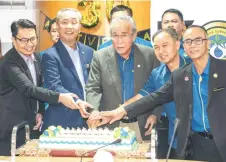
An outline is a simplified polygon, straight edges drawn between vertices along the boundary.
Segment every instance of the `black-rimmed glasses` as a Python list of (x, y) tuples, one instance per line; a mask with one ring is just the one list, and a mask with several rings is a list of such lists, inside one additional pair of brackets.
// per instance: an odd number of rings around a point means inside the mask
[(187, 39), (183, 41), (183, 44), (188, 46), (192, 45), (193, 41), (195, 45), (200, 45), (204, 42), (202, 41), (209, 40), (205, 38), (194, 38), (196, 39), (191, 40), (193, 39)]
[(30, 41), (32, 43), (36, 43), (38, 38), (38, 37), (25, 38), (21, 38), (21, 39), (16, 37), (16, 36), (14, 37), (22, 43), (22, 44), (26, 44)]

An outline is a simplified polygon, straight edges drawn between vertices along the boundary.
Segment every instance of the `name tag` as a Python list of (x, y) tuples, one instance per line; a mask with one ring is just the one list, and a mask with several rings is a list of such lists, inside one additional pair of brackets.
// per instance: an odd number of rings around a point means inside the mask
[(226, 89), (223, 87), (218, 87), (220, 88), (214, 88), (213, 91), (218, 91)]

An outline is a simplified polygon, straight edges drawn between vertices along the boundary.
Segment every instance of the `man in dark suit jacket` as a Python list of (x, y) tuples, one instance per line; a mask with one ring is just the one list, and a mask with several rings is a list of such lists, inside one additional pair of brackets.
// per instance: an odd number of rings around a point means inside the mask
[[(68, 107), (72, 109), (78, 108), (78, 107), (73, 98), (77, 95), (68, 93), (69, 94), (63, 94), (42, 88), (42, 78), (40, 67), (40, 60), (39, 55), (34, 53), (37, 43), (36, 27), (34, 23), (30, 21), (25, 19), (21, 19), (12, 23), (11, 28), (12, 34), (13, 48), (9, 50), (1, 61), (0, 66), (0, 135), (0, 155), (10, 155), (10, 148), (11, 134), (13, 127), (23, 121), (27, 121), (30, 127), (31, 131), (31, 138), (38, 138), (39, 133), (38, 130), (41, 125), (44, 108), (43, 101), (46, 101), (52, 104), (57, 104), (61, 102)], [(23, 144), (25, 136), (24, 136), (24, 131), (20, 131), (18, 134), (18, 145)]]
[(208, 49), (210, 42), (207, 38), (207, 33), (203, 27), (199, 26), (191, 26), (184, 32), (183, 41), (185, 51), (193, 61), (193, 63), (186, 66), (173, 72), (170, 80), (165, 85), (155, 92), (124, 108), (122, 107), (112, 112), (103, 113), (101, 118), (107, 122), (111, 123), (122, 118), (123, 116), (134, 117), (149, 111), (159, 105), (170, 102), (174, 100), (176, 104), (176, 110), (177, 116), (180, 120), (180, 125), (177, 134), (177, 152), (180, 158), (189, 158), (193, 160), (197, 160), (215, 162), (219, 162), (226, 161), (226, 156), (225, 152), (226, 148), (226, 128), (224, 125), (225, 122), (226, 106), (225, 98), (226, 94), (226, 76), (225, 72), (226, 64), (225, 60), (218, 60), (209, 55)]
[[(84, 90), (85, 84), (88, 78), (88, 73), (89, 65), (92, 59), (93, 55), (93, 49), (87, 46), (76, 41), (81, 25), (80, 23), (81, 19), (81, 15), (78, 10), (65, 8), (59, 11), (56, 18), (57, 25), (57, 29), (59, 33), (59, 41), (50, 48), (43, 54), (41, 62), (44, 76), (44, 82), (47, 88), (59, 92), (66, 93), (70, 92), (74, 93), (79, 97), (80, 101), (85, 100), (85, 92)], [(44, 123), (43, 127), (44, 129), (51, 125), (60, 125), (63, 127), (87, 127), (86, 123), (83, 117), (87, 117), (84, 113), (80, 114), (79, 110), (68, 110), (65, 106), (61, 104), (55, 105), (50, 104), (48, 109), (46, 111), (44, 118)]]

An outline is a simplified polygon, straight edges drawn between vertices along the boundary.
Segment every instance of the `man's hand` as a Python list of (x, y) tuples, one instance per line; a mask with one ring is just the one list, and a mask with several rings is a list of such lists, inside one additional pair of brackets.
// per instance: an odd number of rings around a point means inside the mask
[(36, 124), (33, 129), (34, 130), (38, 130), (40, 127), (41, 126), (43, 117), (42, 114), (38, 113), (36, 116)]
[(119, 120), (124, 117), (127, 113), (123, 107), (120, 107), (116, 109), (111, 111), (105, 111), (101, 112), (97, 115), (90, 117), (90, 120), (97, 120), (97, 119), (101, 120), (101, 121), (98, 126), (101, 126), (109, 123), (110, 124), (114, 123), (115, 121)]
[(76, 103), (78, 106), (78, 108), (82, 117), (84, 118), (88, 118), (91, 114), (89, 113), (92, 112), (94, 108), (92, 105), (86, 102), (79, 99)]
[(150, 135), (152, 130), (153, 125), (157, 123), (157, 117), (154, 115), (150, 115), (147, 120), (145, 126), (146, 129), (149, 129), (145, 132), (145, 136)]
[(99, 111), (93, 111), (90, 116), (88, 120), (87, 119), (87, 124), (89, 128), (97, 128), (98, 127), (101, 120), (100, 119), (90, 120), (90, 118), (94, 117), (99, 115)]
[(79, 107), (74, 100), (74, 98), (77, 98), (78, 100), (78, 96), (76, 94), (70, 93), (60, 93), (59, 97), (58, 102), (60, 102), (66, 106), (67, 107), (71, 109), (79, 109)]

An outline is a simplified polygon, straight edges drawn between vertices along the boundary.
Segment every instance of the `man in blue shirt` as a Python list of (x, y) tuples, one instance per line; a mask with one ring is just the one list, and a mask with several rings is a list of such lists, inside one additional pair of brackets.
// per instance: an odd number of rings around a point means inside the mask
[[(146, 96), (163, 86), (170, 78), (171, 72), (180, 67), (186, 64), (190, 63), (190, 59), (184, 58), (179, 55), (180, 41), (177, 32), (172, 28), (168, 28), (157, 31), (153, 36), (154, 50), (157, 58), (162, 64), (157, 68), (153, 70), (147, 81), (144, 86), (139, 92), (138, 94), (129, 100), (121, 106), (125, 106), (138, 100), (144, 96)], [(174, 122), (176, 115), (175, 106), (174, 101), (163, 105), (164, 112), (166, 112), (167, 117), (168, 115), (169, 123), (168, 142), (161, 138), (159, 142), (160, 142), (160, 146), (159, 151), (158, 158), (165, 158), (167, 151), (167, 143), (170, 142), (172, 135), (174, 126)], [(153, 113), (154, 115), (150, 115), (146, 123), (145, 128), (149, 128), (145, 135), (150, 135), (153, 124), (157, 122), (157, 115), (159, 118), (162, 109), (155, 109)], [(172, 158), (176, 158), (175, 153), (176, 144), (176, 140), (174, 140), (173, 145)], [(166, 145), (166, 149), (162, 148)]]
[[(117, 17), (122, 16), (128, 16), (132, 17), (133, 15), (132, 9), (126, 6), (122, 5), (118, 5), (116, 6), (112, 9), (110, 14), (111, 16), (111, 20)], [(152, 47), (152, 46), (151, 42), (138, 37), (136, 37), (134, 41), (134, 43), (135, 43), (146, 46)], [(102, 44), (98, 47), (98, 51), (100, 49), (102, 49), (111, 45), (112, 45), (112, 40), (110, 40)]]
[(182, 37), (185, 27), (185, 23), (183, 18), (183, 14), (178, 9), (170, 8), (172, 9), (167, 9), (162, 15), (162, 24), (161, 22), (162, 29), (170, 28), (174, 28), (176, 31), (178, 35), (180, 42), (181, 42), (179, 50), (179, 54), (183, 57), (187, 57), (187, 56), (184, 51), (182, 39)]
[[(187, 59), (189, 59), (189, 57), (185, 54), (183, 46), (182, 37), (183, 33), (185, 29), (185, 23), (183, 18), (183, 14), (177, 9), (171, 8), (166, 10), (165, 10), (162, 15), (162, 21), (161, 25), (162, 29), (172, 28), (175, 29), (178, 35), (178, 37), (180, 41), (179, 55), (184, 58)], [(168, 148), (167, 142), (166, 140), (168, 135), (168, 131), (169, 131), (170, 134), (170, 130), (168, 130), (168, 127), (169, 126), (167, 112), (163, 112), (161, 117), (157, 125), (159, 137), (159, 152), (162, 153), (158, 155), (161, 157), (165, 157), (166, 152)], [(155, 122), (155, 120), (152, 120), (153, 115), (149, 118), (149, 122)], [(154, 113), (159, 112), (159, 110), (155, 108)], [(173, 150), (171, 155), (173, 155)], [(170, 156), (173, 157), (175, 156)]]

